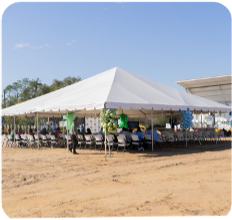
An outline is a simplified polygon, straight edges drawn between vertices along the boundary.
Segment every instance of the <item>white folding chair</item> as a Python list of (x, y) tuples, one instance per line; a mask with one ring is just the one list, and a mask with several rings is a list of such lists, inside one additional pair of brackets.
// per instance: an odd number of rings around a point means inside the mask
[(102, 148), (103, 148), (104, 144), (104, 139), (102, 135), (95, 135), (95, 139), (96, 143), (95, 141), (96, 148), (98, 146), (100, 146), (100, 152)]
[(110, 150), (111, 145), (112, 147), (111, 151), (113, 151), (113, 147), (118, 145), (118, 143), (114, 141), (114, 135), (110, 134), (108, 134), (107, 136), (106, 134), (107, 145)]
[(118, 152), (119, 147), (125, 148), (123, 150), (123, 155), (126, 147), (127, 147), (129, 151), (130, 143), (127, 143), (126, 138), (127, 137), (123, 134), (120, 134), (118, 137), (118, 141), (117, 154)]
[(51, 141), (51, 148), (55, 148), (53, 147), (58, 146), (58, 141), (56, 139), (55, 135), (50, 135)]
[(86, 145), (86, 141), (84, 139), (83, 135), (77, 135), (78, 137), (78, 145), (80, 146), (79, 149), (81, 149), (81, 147)]
[(33, 136), (31, 135), (27, 135), (28, 143), (28, 149), (29, 147), (33, 149), (33, 148), (35, 145), (35, 141)]
[(140, 141), (138, 135), (133, 134), (131, 135), (132, 141), (132, 147), (133, 145), (137, 147), (137, 150), (140, 150), (138, 151), (143, 150), (144, 152), (143, 142)]
[(18, 148), (22, 145), (22, 141), (19, 135), (17, 133), (15, 136), (15, 140), (16, 144), (18, 147)]
[(94, 139), (93, 135), (85, 135), (86, 143), (86, 148), (89, 144), (90, 148), (91, 149), (92, 149), (92, 145), (93, 146), (95, 142), (94, 143)]

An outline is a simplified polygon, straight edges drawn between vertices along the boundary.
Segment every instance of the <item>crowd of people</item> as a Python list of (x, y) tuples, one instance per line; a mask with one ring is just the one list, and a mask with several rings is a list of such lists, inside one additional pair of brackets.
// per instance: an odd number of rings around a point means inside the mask
[[(92, 134), (90, 127), (85, 130), (85, 129), (83, 125), (78, 126), (77, 119), (78, 118), (74, 118), (73, 122), (69, 131), (73, 144), (74, 145), (71, 145), (69, 149), (73, 154), (77, 154), (76, 149), (76, 148), (78, 144), (78, 135), (82, 135), (83, 136), (83, 140), (85, 140), (85, 135)], [(61, 133), (66, 134), (67, 134), (67, 131), (63, 132), (61, 130), (56, 124), (51, 123), (50, 126), (44, 123), (44, 125), (39, 124), (38, 128), (39, 130), (39, 134), (45, 135), (49, 134), (55, 136), (55, 140), (58, 141)], [(139, 150), (144, 150), (145, 143), (143, 131), (142, 133), (139, 126), (134, 133), (133, 131), (132, 133), (132, 129), (128, 129), (123, 127), (120, 133), (118, 134), (124, 134), (126, 138), (126, 143), (129, 143), (129, 145), (132, 145), (132, 138), (131, 134), (139, 136), (138, 137), (139, 142), (142, 143), (138, 149)], [(157, 141), (157, 133), (155, 129), (151, 129), (151, 126), (145, 134), (147, 134), (152, 135), (152, 131), (153, 133), (153, 141)], [(34, 130), (30, 127), (28, 134), (33, 136), (33, 138), (35, 138), (35, 134), (37, 134), (37, 129), (35, 128)], [(24, 134), (21, 127), (20, 127), (17, 133), (21, 139), (21, 135)], [(102, 128), (97, 135), (102, 135), (103, 139), (105, 138), (105, 134), (104, 133)], [(114, 137), (114, 142), (118, 142), (118, 139), (116, 134), (112, 134)], [(12, 130), (11, 135), (14, 140), (14, 130)]]

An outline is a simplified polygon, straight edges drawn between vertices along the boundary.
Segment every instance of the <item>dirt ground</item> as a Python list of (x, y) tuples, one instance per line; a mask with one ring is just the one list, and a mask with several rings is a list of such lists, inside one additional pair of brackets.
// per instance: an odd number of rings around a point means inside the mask
[(164, 216), (209, 215), (227, 215), (231, 208), (231, 153), (230, 142), (216, 145), (205, 145), (202, 150), (199, 146), (189, 146), (189, 148), (159, 148), (152, 152), (119, 152), (113, 151), (111, 158), (107, 155), (105, 162), (104, 151), (86, 150), (78, 150), (79, 155), (73, 155), (64, 149), (26, 149), (2, 148), (2, 203), (3, 209), (8, 216), (16, 218), (27, 217), (98, 217), (121, 216)]

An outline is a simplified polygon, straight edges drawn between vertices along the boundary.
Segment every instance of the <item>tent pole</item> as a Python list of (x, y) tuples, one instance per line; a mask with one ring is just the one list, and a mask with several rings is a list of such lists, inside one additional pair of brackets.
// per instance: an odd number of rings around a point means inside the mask
[(201, 131), (203, 126), (202, 125), (202, 111), (201, 114)]
[(68, 109), (67, 112), (67, 129), (66, 127), (67, 131), (67, 152), (69, 152), (69, 144), (68, 140), (69, 138), (68, 125)]
[(151, 120), (152, 124), (151, 129), (152, 133), (152, 151), (154, 151), (154, 147), (153, 146), (154, 146), (153, 139), (153, 109), (152, 107), (151, 116)]
[(187, 147), (187, 127), (186, 129), (186, 149)]
[(38, 111), (37, 114), (37, 132), (38, 142), (37, 146), (38, 144), (38, 151), (39, 149), (39, 142), (40, 138), (39, 137), (39, 133), (38, 120)]
[[(105, 162), (106, 160), (106, 127), (105, 129)], [(106, 122), (106, 104), (104, 104), (104, 111), (105, 115), (104, 113), (105, 119)]]
[(15, 146), (15, 136), (16, 132), (15, 123), (15, 114), (14, 117), (14, 148)]

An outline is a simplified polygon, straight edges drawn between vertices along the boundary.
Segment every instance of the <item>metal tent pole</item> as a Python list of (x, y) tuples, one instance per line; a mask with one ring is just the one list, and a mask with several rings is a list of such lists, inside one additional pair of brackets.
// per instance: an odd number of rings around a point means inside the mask
[(15, 136), (16, 132), (15, 123), (15, 114), (14, 117), (14, 148), (15, 146)]
[(37, 114), (37, 130), (38, 144), (38, 151), (39, 149), (39, 139), (40, 141), (39, 136), (38, 121), (38, 111)]
[(186, 149), (187, 147), (187, 127), (186, 129)]
[(152, 107), (151, 116), (151, 120), (152, 124), (151, 129), (152, 133), (152, 151), (154, 151), (154, 147), (153, 146), (154, 146), (153, 139), (153, 109)]
[[(105, 161), (106, 159), (106, 127), (105, 129)], [(106, 104), (104, 104), (104, 111), (105, 115), (104, 113), (105, 119), (106, 122)]]
[(68, 109), (67, 112), (67, 129), (66, 127), (67, 131), (67, 152), (69, 152), (69, 144), (68, 140), (69, 138), (68, 125)]

